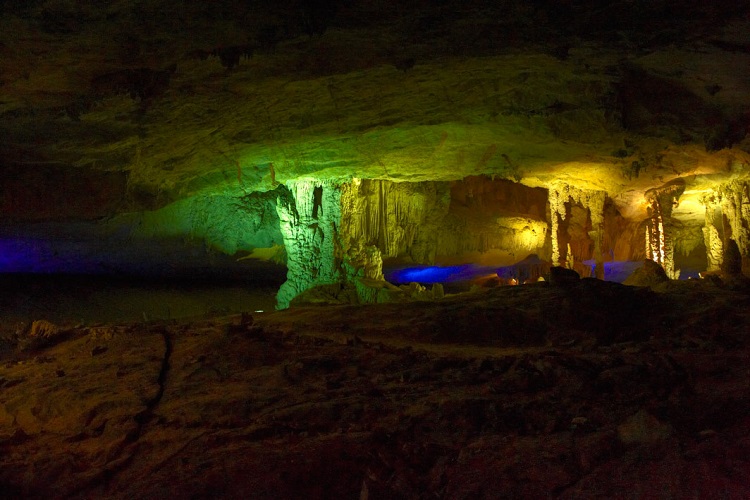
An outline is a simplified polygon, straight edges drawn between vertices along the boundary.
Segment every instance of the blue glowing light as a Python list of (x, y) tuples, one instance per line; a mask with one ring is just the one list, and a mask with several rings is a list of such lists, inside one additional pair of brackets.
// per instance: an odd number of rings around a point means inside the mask
[(74, 245), (66, 245), (33, 237), (21, 238), (0, 238), (0, 273), (87, 273), (96, 272), (97, 268), (95, 264), (79, 256)]
[[(637, 269), (643, 265), (643, 261), (604, 261), (604, 280), (621, 283)], [(594, 276), (596, 262), (593, 260), (582, 261), (591, 268), (591, 276)]]
[(415, 282), (429, 284), (451, 282), (469, 280), (483, 274), (486, 274), (486, 269), (470, 264), (455, 266), (419, 266), (400, 269), (386, 273), (386, 279), (393, 283), (406, 283)]
[(35, 242), (16, 239), (0, 239), (0, 272), (27, 272), (36, 270), (40, 262), (40, 245)]

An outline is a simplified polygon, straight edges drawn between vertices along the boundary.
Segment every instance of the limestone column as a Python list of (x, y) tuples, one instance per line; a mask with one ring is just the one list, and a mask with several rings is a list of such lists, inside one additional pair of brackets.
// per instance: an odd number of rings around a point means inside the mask
[(550, 235), (551, 239), (551, 247), (552, 253), (551, 258), (552, 266), (555, 266), (559, 265), (560, 258), (558, 234), (559, 224), (557, 208), (559, 195), (556, 189), (550, 187), (549, 192), (550, 218), (550, 225), (551, 231)]
[(678, 279), (680, 272), (674, 265), (674, 252), (673, 229), (671, 221), (672, 210), (684, 191), (685, 185), (683, 180), (678, 179), (658, 188), (649, 190), (644, 194), (649, 203), (646, 240), (646, 257), (661, 265), (670, 279)]
[(565, 221), (567, 215), (565, 203), (568, 202), (570, 195), (570, 186), (564, 185), (553, 185), (548, 188), (548, 196), (550, 207), (550, 219), (552, 253), (551, 260), (552, 266), (561, 266), (561, 258), (559, 244), (559, 225), (560, 221)]
[(667, 255), (666, 246), (666, 238), (662, 206), (657, 195), (653, 195), (649, 200), (647, 229), (646, 246), (646, 256), (663, 267), (670, 278), (672, 273), (667, 269), (672, 259)]
[(289, 182), (287, 186), (291, 193), (291, 197), (278, 197), (276, 209), (280, 219), (280, 227), (287, 255), (287, 281), (281, 286), (277, 296), (277, 308), (282, 309), (288, 307), (291, 300), (304, 291), (320, 284), (328, 284), (338, 282), (341, 277), (340, 263), (336, 251), (341, 214), (339, 186), (325, 182), (313, 180), (302, 180)]
[[(380, 203), (370, 203), (370, 199), (360, 179), (354, 179), (349, 183), (343, 184), (341, 188), (341, 221), (340, 232), (341, 250), (344, 267), (345, 276), (348, 281), (353, 281), (358, 277), (363, 277), (375, 280), (384, 280), (382, 269), (382, 251), (373, 243), (377, 240), (382, 229), (382, 220), (384, 216), (382, 212)], [(366, 181), (368, 186), (380, 181)], [(378, 199), (380, 199), (380, 189), (378, 189)]]
[(718, 193), (713, 193), (702, 200), (705, 206), (705, 224), (702, 229), (707, 255), (707, 271), (718, 271), (721, 267), (723, 256), (723, 242), (718, 229), (715, 224), (718, 217), (723, 218), (721, 211), (720, 205), (717, 199)]

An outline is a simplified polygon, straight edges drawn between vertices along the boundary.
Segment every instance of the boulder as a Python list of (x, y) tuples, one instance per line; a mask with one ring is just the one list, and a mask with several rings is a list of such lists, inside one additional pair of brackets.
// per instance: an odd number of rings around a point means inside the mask
[(635, 270), (622, 284), (633, 286), (654, 286), (669, 281), (669, 279), (664, 269), (659, 264), (654, 261), (646, 258), (643, 266)]
[(552, 285), (564, 286), (576, 283), (580, 281), (580, 275), (576, 271), (562, 267), (557, 266), (550, 268), (550, 278), (549, 280)]

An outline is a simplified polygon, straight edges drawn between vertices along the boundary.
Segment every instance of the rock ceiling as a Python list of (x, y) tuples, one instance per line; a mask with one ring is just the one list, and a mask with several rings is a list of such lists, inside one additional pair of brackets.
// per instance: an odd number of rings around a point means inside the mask
[[(399, 181), (450, 180), (481, 174), (516, 180), (530, 186), (547, 186), (559, 182), (607, 192), (625, 215), (642, 216), (646, 206), (642, 193), (681, 176), (687, 183), (682, 216), (703, 218), (697, 197), (714, 184), (745, 177), (750, 170), (750, 20), (745, 2), (610, 1), (534, 2), (415, 2), (409, 8), (392, 1), (252, 1), (186, 2), (160, 1), (73, 2), (60, 1), (4, 2), (0, 31), (0, 146), (5, 199), (28, 195), (41, 201), (24, 209), (46, 208), (53, 216), (49, 201), (99, 207), (65, 214), (89, 216), (163, 205), (194, 194), (263, 191), (297, 178), (335, 179), (374, 178)], [(60, 187), (76, 193), (59, 194)]]

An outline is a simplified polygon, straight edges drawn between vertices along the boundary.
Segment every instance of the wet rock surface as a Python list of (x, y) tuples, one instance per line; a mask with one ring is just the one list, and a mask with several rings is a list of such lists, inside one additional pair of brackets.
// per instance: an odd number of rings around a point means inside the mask
[[(585, 279), (562, 288), (540, 283), (407, 304), (294, 308), (283, 312), (90, 327), (60, 327), (55, 342), (4, 352), (0, 368), (0, 492), (6, 498), (217, 498), (495, 498), (499, 496), (531, 498), (713, 497), (746, 498), (750, 492), (750, 407), (747, 364), (750, 293), (742, 288), (727, 289), (705, 281), (671, 282), (656, 291)], [(3, 337), (10, 346), (28, 332)]]

